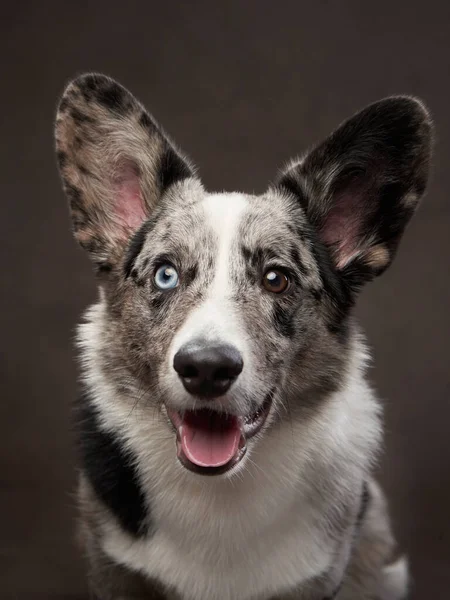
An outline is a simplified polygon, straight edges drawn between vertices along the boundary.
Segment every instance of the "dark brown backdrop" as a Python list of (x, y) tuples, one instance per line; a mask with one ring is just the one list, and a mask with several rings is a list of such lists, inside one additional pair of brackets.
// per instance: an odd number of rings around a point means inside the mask
[(69, 434), (69, 405), (75, 395), (75, 368), (71, 343), (75, 323), (95, 292), (88, 262), (71, 238), (66, 207), (54, 163), (52, 125), (57, 97), (68, 79), (86, 70), (103, 71), (119, 79), (142, 99), (199, 166), (207, 187), (261, 191), (283, 161), (300, 152), (358, 108), (390, 93), (414, 93), (424, 98), (434, 114), (438, 135), (432, 183), (425, 203), (407, 233), (393, 269), (364, 292), (358, 310), (374, 350), (377, 366), (372, 375), (386, 404), (386, 455), (380, 467), (400, 539), (409, 551), (415, 580), (414, 600), (450, 598), (450, 472), (448, 347), (450, 286), (448, 271), (450, 210), (447, 165), (450, 159), (449, 2), (411, 0), (374, 2), (348, 1), (275, 2), (266, 0), (219, 3), (213, 2), (18, 2), (3, 8), (0, 27), (1, 85), (1, 137), (2, 293), (0, 306), (2, 354), (1, 399), (0, 596), (3, 600), (82, 599), (85, 593), (82, 569), (72, 542), (75, 472)]

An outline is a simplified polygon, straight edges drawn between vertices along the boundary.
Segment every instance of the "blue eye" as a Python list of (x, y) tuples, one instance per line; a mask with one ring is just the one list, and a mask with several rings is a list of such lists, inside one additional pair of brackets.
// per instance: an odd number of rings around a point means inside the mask
[(167, 290), (175, 288), (178, 284), (179, 278), (178, 274), (174, 267), (169, 264), (165, 264), (158, 268), (155, 274), (154, 279), (156, 284), (159, 289), (163, 290)]

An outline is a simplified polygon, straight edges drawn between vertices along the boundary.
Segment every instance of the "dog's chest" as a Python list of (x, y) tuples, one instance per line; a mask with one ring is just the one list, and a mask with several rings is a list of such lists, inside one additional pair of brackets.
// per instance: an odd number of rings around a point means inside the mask
[(105, 538), (105, 551), (118, 561), (142, 572), (176, 589), (184, 600), (246, 600), (251, 598), (266, 599), (285, 589), (297, 586), (307, 579), (322, 573), (330, 565), (332, 550), (327, 543), (325, 534), (318, 525), (319, 515), (316, 505), (303, 501), (293, 490), (290, 495), (255, 484), (218, 490), (208, 486), (194, 490), (182, 485), (179, 490), (157, 490), (152, 499), (153, 534), (147, 538), (136, 540), (112, 527)]

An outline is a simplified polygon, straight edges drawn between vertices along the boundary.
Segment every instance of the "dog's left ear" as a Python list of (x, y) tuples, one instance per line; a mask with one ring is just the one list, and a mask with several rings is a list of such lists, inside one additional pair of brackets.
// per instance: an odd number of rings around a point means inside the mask
[(297, 197), (322, 242), (330, 249), (335, 267), (348, 281), (352, 287), (356, 287), (384, 271), (391, 263), (403, 231), (425, 190), (428, 177), (431, 149), (432, 127), (430, 116), (421, 102), (413, 98), (400, 96), (388, 98), (369, 106), (344, 123), (328, 138), (309, 153), (304, 159), (294, 163), (283, 173), (276, 184), (278, 188)]

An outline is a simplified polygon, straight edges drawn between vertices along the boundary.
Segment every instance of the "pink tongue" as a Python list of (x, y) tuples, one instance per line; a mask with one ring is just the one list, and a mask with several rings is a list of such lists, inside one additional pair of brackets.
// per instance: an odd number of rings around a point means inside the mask
[(239, 423), (236, 417), (223, 415), (202, 409), (201, 411), (188, 411), (183, 418), (180, 428), (181, 447), (188, 459), (193, 463), (202, 467), (219, 467), (229, 462), (237, 454), (241, 433)]

